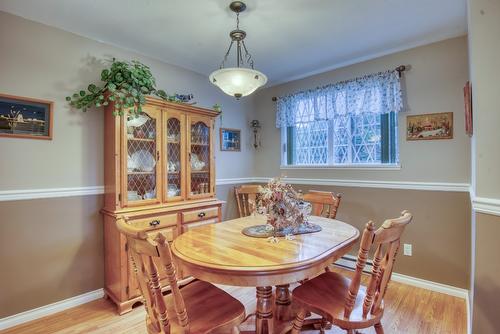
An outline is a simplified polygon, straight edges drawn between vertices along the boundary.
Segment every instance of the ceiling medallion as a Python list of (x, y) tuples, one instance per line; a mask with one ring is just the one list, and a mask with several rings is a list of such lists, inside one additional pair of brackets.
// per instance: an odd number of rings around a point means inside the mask
[[(234, 1), (228, 6), (232, 11), (236, 13), (236, 29), (229, 33), (231, 40), (230, 46), (225, 55), (219, 69), (211, 73), (209, 77), (210, 82), (219, 87), (226, 94), (233, 96), (237, 99), (249, 95), (262, 86), (266, 84), (267, 78), (263, 73), (254, 69), (254, 63), (252, 58), (246, 47), (244, 40), (247, 33), (239, 28), (239, 14), (246, 9), (245, 3), (238, 1)], [(225, 64), (232, 48), (236, 42), (236, 67), (225, 68)]]

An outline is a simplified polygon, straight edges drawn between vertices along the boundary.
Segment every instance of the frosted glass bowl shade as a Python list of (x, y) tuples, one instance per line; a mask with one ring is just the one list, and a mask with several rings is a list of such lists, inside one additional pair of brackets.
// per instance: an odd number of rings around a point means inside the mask
[(266, 84), (267, 78), (264, 74), (257, 70), (246, 68), (223, 68), (210, 73), (209, 80), (227, 94), (238, 98), (249, 95), (262, 86)]

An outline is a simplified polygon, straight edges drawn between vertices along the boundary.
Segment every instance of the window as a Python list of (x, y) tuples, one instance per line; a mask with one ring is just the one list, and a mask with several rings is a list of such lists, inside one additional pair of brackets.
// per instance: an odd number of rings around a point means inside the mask
[(283, 165), (295, 166), (330, 165), (334, 166), (359, 165), (370, 165), (387, 164), (394, 165), (398, 163), (397, 144), (397, 118), (395, 112), (383, 115), (365, 114), (354, 116), (343, 116), (333, 120), (304, 123), (282, 129), (284, 136), (284, 150)]
[(282, 130), (282, 165), (293, 166), (392, 166), (399, 163), (397, 140), (397, 115), (402, 106), (399, 82), (399, 76), (395, 77), (390, 71), (354, 80), (288, 96), (278, 100), (277, 126)]

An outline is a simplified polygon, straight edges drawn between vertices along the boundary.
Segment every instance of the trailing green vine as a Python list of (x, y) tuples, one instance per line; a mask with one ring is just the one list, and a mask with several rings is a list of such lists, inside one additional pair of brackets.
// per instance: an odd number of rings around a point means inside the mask
[(65, 98), (73, 108), (80, 109), (84, 112), (89, 108), (96, 107), (107, 106), (111, 104), (114, 108), (113, 115), (123, 115), (125, 111), (137, 116), (142, 111), (142, 107), (146, 102), (145, 97), (148, 95), (154, 95), (171, 102), (187, 102), (193, 95), (168, 95), (165, 91), (156, 89), (156, 82), (151, 72), (149, 67), (136, 60), (130, 62), (118, 61), (113, 57), (110, 67), (102, 70), (101, 75), (101, 80), (104, 84), (100, 86), (93, 84), (88, 85), (87, 90), (81, 90)]

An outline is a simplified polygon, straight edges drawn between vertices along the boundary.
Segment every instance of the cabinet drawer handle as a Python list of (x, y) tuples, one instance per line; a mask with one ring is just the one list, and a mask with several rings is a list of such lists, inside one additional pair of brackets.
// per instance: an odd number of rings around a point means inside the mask
[(158, 220), (154, 220), (150, 222), (149, 225), (153, 227), (154, 227), (160, 224), (160, 221)]
[(202, 218), (206, 216), (205, 212), (200, 212), (198, 215), (199, 218)]

